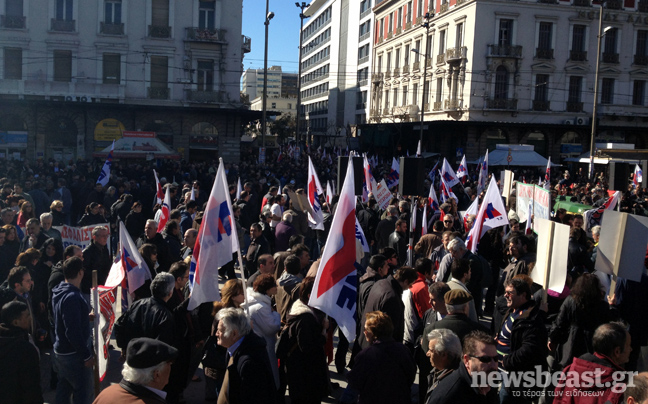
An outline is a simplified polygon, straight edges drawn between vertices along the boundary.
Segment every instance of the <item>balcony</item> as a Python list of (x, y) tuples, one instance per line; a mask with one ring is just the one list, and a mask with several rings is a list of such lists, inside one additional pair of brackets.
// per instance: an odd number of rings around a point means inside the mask
[(553, 60), (553, 56), (554, 50), (552, 49), (545, 49), (537, 48), (536, 51), (536, 58), (539, 59), (549, 60)]
[(372, 33), (369, 32), (367, 32), (363, 34), (359, 37), (359, 42), (363, 41), (369, 38), (370, 38), (370, 34)]
[(417, 61), (413, 63), (413, 69), (411, 70), (415, 71), (418, 71), (420, 68), (420, 63), (421, 62)]
[(304, 97), (302, 97), (302, 102), (313, 99), (318, 98), (324, 97), (328, 97), (329, 95), (329, 90), (328, 90), (320, 93), (319, 93)]
[(446, 53), (437, 55), (436, 62), (438, 64), (444, 64), (445, 62), (445, 54)]
[(385, 107), (384, 109), (383, 107), (383, 115), (389, 115), (391, 112), (389, 107)]
[(424, 112), (429, 112), (430, 110), (430, 104), (428, 103), (424, 103)]
[(442, 109), (443, 103), (441, 102), (434, 102), (433, 105), (433, 111), (441, 111)]
[(200, 103), (218, 103), (227, 101), (226, 93), (222, 91), (214, 91), (192, 90), (185, 90), (186, 97), (187, 101), (191, 102)]
[(422, 16), (418, 16), (415, 21), (416, 25), (420, 25), (422, 22), (423, 18)]
[(171, 38), (171, 27), (167, 26), (161, 26), (149, 25), (148, 28), (148, 36), (152, 38)]
[(396, 67), (395, 69), (394, 67), (393, 75), (394, 77), (398, 77), (400, 74), (400, 68)]
[(369, 61), (369, 57), (368, 55), (358, 59), (358, 65), (365, 63)]
[(328, 114), (328, 109), (322, 109), (318, 110), (315, 110), (307, 112), (307, 116), (309, 116), (324, 115)]
[(440, 6), (440, 13), (442, 13), (448, 11), (449, 8), (449, 4), (447, 3), (442, 3)]
[(587, 59), (587, 51), (581, 51), (571, 50), (570, 53), (570, 60), (573, 61), (586, 61)]
[(401, 27), (397, 27), (396, 30), (395, 34), (398, 35), (402, 33), (402, 29)]
[(408, 21), (405, 26), (405, 30), (407, 30), (411, 29), (412, 25), (412, 22), (410, 21)]
[(100, 25), (100, 30), (101, 34), (108, 35), (124, 35), (124, 25), (123, 23), (117, 24), (113, 24), (101, 22)]
[(391, 74), (389, 70), (387, 70), (384, 74), (384, 78), (386, 79), (390, 79), (391, 78)]
[(13, 29), (24, 29), (26, 26), (26, 17), (24, 16), (0, 15), (0, 27), (4, 28)]
[(385, 41), (384, 40), (382, 36), (381, 35), (378, 39), (376, 44), (378, 45), (383, 43), (381, 42)]
[(383, 74), (381, 73), (372, 73), (372, 75), (371, 79), (373, 83), (379, 83), (381, 82), (383, 78)]
[(248, 53), (251, 52), (251, 38), (244, 35), (242, 35), (242, 49), (244, 53)]
[(454, 47), (456, 48), (451, 48), (447, 49), (445, 54), (445, 58), (448, 63), (459, 60), (466, 59), (467, 57), (467, 47)]
[(169, 98), (170, 93), (170, 89), (166, 87), (149, 87), (147, 88), (148, 92), (148, 98), (151, 99), (168, 100)]
[(637, 8), (639, 12), (648, 12), (648, 0), (639, 0)]
[(366, 79), (361, 79), (363, 80), (358, 80), (357, 85), (358, 87), (365, 86), (368, 84), (368, 80)]
[(370, 112), (370, 116), (376, 116), (380, 115), (380, 109), (371, 109)]
[(76, 22), (75, 20), (58, 20), (52, 17), (51, 22), (51, 31), (66, 32), (75, 32), (75, 28)]
[(621, 10), (623, 7), (622, 1), (620, 0), (608, 0), (604, 3), (604, 7), (607, 9), (614, 10)]
[(489, 57), (501, 57), (518, 58), (522, 58), (522, 46), (518, 45), (497, 45), (493, 44), (488, 46), (489, 50)]
[(566, 104), (566, 108), (567, 112), (573, 112), (578, 113), (583, 111), (583, 102), (569, 102), (569, 100)]
[(456, 5), (458, 6), (467, 2), (469, 0), (456, 0)]
[(393, 36), (393, 34), (394, 33), (390, 32), (387, 34), (387, 38), (388, 40), (392, 38)]
[(638, 65), (648, 65), (648, 55), (634, 55), (634, 59), (633, 64)]
[(591, 3), (590, 0), (573, 0), (573, 3), (571, 3), (575, 6), (584, 7), (591, 7)]
[(186, 36), (185, 40), (189, 41), (204, 42), (208, 42), (212, 43), (217, 42), (224, 42), (225, 40), (224, 36), (225, 30), (219, 29), (202, 29), (194, 27), (187, 27), (186, 30)]
[(371, 8), (370, 8), (366, 9), (367, 10), (361, 12), (360, 16), (360, 20), (361, 20), (365, 17), (371, 13)]
[(402, 69), (402, 74), (404, 75), (409, 73), (409, 65), (404, 65)]
[(517, 99), (488, 99), (486, 107), (487, 109), (500, 110), (517, 110)]
[(432, 67), (432, 63), (433, 59), (431, 58), (427, 58), (426, 61), (426, 67)]
[(605, 63), (618, 64), (619, 62), (619, 54), (617, 53), (607, 53), (605, 51), (602, 55), (602, 61)]
[(548, 101), (544, 101), (534, 100), (533, 103), (533, 110), (536, 111), (549, 111), (550, 109), (550, 102)]
[(356, 106), (356, 110), (362, 110), (366, 109), (366, 103), (357, 103)]
[(460, 101), (455, 99), (451, 100), (445, 100), (444, 103), (444, 110), (459, 110), (460, 108)]

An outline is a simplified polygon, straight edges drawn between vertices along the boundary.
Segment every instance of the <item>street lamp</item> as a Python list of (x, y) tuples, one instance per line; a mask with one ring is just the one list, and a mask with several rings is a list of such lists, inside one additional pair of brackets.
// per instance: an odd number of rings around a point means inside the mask
[(266, 117), (267, 111), (267, 77), (268, 49), (268, 33), (270, 20), (274, 17), (274, 13), (269, 11), (269, 0), (266, 0), (266, 16), (264, 24), (265, 26), (265, 37), (264, 60), (264, 72), (263, 89), (262, 112), (262, 147), (265, 148)]
[[(423, 56), (424, 67), (423, 72), (422, 97), (420, 111), (420, 137), (419, 141), (422, 148), (423, 134), (423, 130), (424, 118), (426, 86), (427, 63), (427, 59), (429, 55), (427, 53), (421, 53), (420, 50), (414, 49), (411, 51)], [(435, 16), (429, 12), (425, 14), (424, 19), (425, 20), (422, 25), (426, 30), (426, 49), (429, 49), (429, 29), (433, 27), (435, 24), (429, 21)]]
[(613, 28), (609, 26), (602, 30), (603, 10), (603, 4), (606, 2), (603, 0), (600, 5), (598, 30), (597, 41), (597, 54), (595, 76), (593, 106), (591, 128), (590, 150), (589, 173), (589, 178), (591, 182), (594, 178), (594, 163), (595, 141), (597, 118), (598, 88), (599, 74), (599, 68), (601, 56), (601, 45), (602, 39), (608, 31)]
[(303, 22), (306, 17), (303, 10), (309, 6), (304, 2), (296, 2), (295, 5), (301, 9), (300, 16), (301, 23), (300, 32), (299, 54), (298, 69), (298, 88), (297, 99), (296, 122), (296, 139), (298, 143), (301, 139), (300, 133), (301, 103), (301, 87), (302, 57), (303, 35)]

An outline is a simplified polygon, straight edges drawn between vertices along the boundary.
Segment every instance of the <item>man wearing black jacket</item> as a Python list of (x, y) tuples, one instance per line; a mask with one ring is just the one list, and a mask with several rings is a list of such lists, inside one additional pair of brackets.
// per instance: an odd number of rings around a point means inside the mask
[(90, 245), (83, 250), (83, 263), (85, 271), (81, 288), (82, 294), (89, 295), (92, 284), (92, 271), (97, 269), (98, 275), (98, 285), (104, 285), (112, 265), (112, 256), (107, 246), (107, 242), (109, 235), (109, 231), (107, 227), (101, 226), (97, 226), (92, 231), (92, 241)]
[(157, 229), (158, 223), (154, 220), (150, 219), (146, 221), (144, 232), (136, 241), (137, 249), (141, 248), (145, 244), (153, 244), (157, 247), (159, 268), (156, 270), (159, 272), (168, 272), (172, 263), (167, 244), (161, 233), (157, 233)]

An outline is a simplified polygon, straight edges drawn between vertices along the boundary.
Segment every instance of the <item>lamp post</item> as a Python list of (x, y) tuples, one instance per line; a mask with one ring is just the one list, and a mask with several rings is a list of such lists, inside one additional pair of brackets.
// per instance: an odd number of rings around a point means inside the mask
[(598, 30), (597, 41), (597, 55), (595, 73), (594, 93), (591, 128), (590, 150), (589, 173), (589, 177), (590, 181), (594, 179), (594, 162), (595, 142), (595, 138), (597, 126), (597, 114), (598, 92), (599, 70), (601, 55), (601, 44), (603, 36), (613, 27), (607, 27), (602, 31), (603, 11), (603, 5), (606, 0), (603, 0), (600, 5)]
[(301, 9), (300, 16), (301, 23), (300, 30), (299, 56), (298, 65), (298, 86), (297, 99), (296, 122), (296, 139), (298, 143), (301, 139), (300, 133), (301, 103), (301, 87), (302, 57), (303, 35), (303, 23), (305, 16), (303, 10), (309, 6), (304, 2), (296, 2), (295, 5)]
[(266, 117), (267, 111), (267, 76), (268, 48), (268, 33), (270, 20), (274, 17), (274, 13), (269, 11), (269, 0), (266, 0), (266, 16), (264, 24), (265, 26), (265, 37), (264, 60), (264, 71), (263, 88), (262, 111), (262, 147), (265, 148)]
[(429, 22), (435, 15), (428, 12), (424, 17), (425, 22), (421, 25), (426, 29), (426, 52), (422, 53), (418, 50), (412, 49), (412, 51), (417, 53), (423, 56), (424, 67), (423, 72), (422, 97), (420, 111), (420, 129), (419, 140), (422, 148), (423, 134), (424, 115), (425, 105), (426, 86), (427, 62), (428, 55), (427, 50), (429, 47), (429, 29), (435, 25)]

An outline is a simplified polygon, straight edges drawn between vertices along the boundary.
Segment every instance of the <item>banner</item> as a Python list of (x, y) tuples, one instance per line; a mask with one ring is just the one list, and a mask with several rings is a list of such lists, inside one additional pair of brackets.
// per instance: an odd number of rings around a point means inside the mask
[(93, 293), (99, 293), (97, 298), (99, 306), (99, 310), (96, 306), (95, 299), (92, 299), (94, 313), (100, 313), (95, 317), (94, 338), (96, 346), (97, 362), (100, 382), (104, 379), (107, 369), (110, 356), (109, 353), (110, 338), (115, 321), (117, 287), (110, 288), (102, 286), (98, 286), (97, 290), (93, 290)]
[(547, 219), (548, 220), (550, 219), (551, 209), (550, 203), (551, 197), (550, 191), (538, 186), (534, 186), (534, 204), (533, 213), (535, 218)]
[[(65, 225), (61, 226), (52, 226), (60, 232), (64, 249), (71, 245), (76, 245), (83, 249), (90, 245), (92, 238), (92, 231), (95, 227), (102, 226), (110, 229), (108, 222), (84, 227), (74, 227)], [(109, 236), (106, 244), (110, 252), (111, 250), (111, 241)]]
[(378, 204), (382, 210), (386, 210), (389, 205), (392, 195), (384, 179), (377, 185), (375, 190), (374, 195)]
[(517, 187), (516, 196), (516, 212), (519, 218), (520, 223), (528, 221), (527, 220), (530, 201), (533, 201), (533, 210), (531, 213), (536, 218), (540, 218), (549, 220), (551, 211), (550, 202), (550, 191), (541, 187), (535, 185), (516, 182)]

